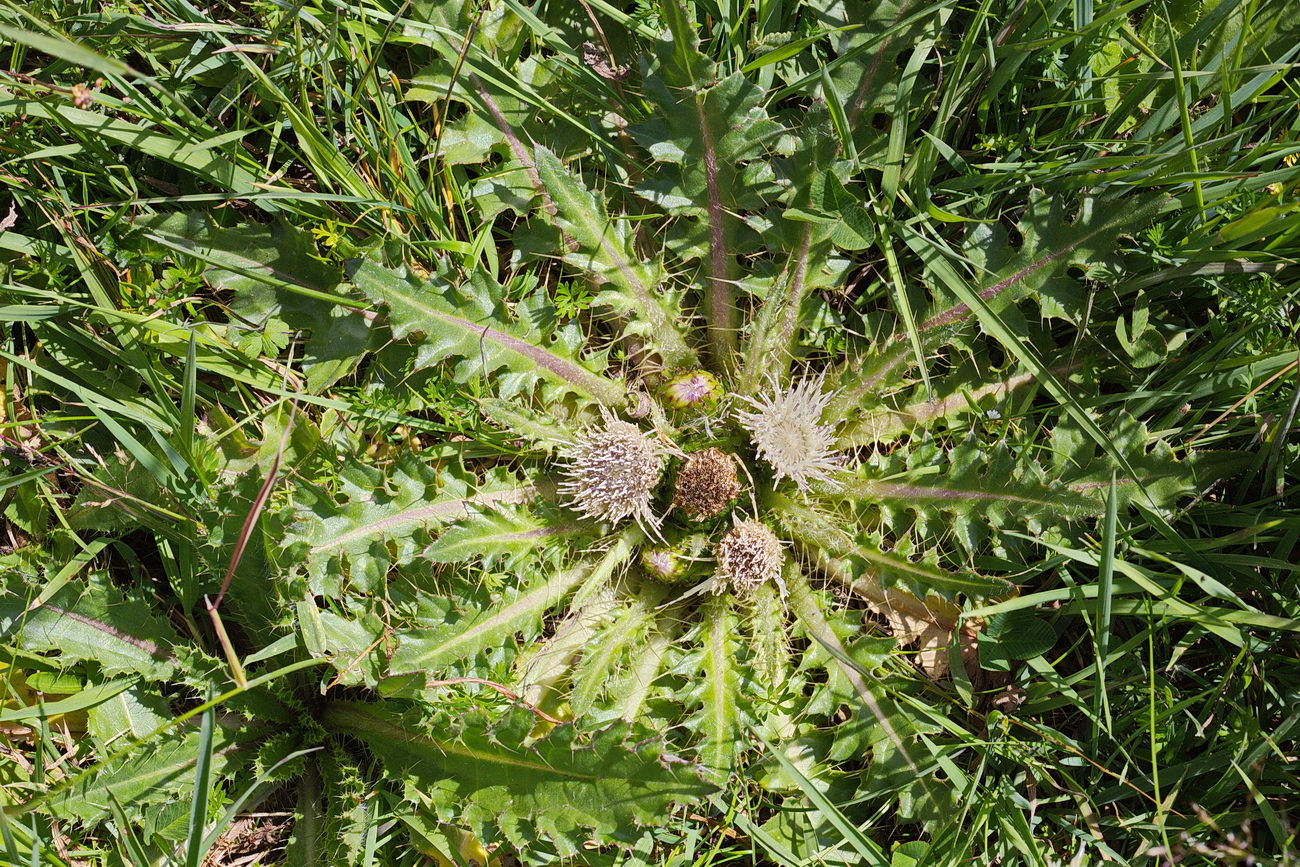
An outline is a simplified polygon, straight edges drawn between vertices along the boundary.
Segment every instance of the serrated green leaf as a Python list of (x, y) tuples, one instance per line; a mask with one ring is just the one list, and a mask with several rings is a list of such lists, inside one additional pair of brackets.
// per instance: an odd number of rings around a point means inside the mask
[(491, 398), (479, 401), (480, 409), (487, 418), (532, 442), (537, 449), (553, 452), (573, 442), (575, 437), (574, 428), (558, 419), (555, 414), (534, 410), (514, 402)]
[(666, 288), (666, 275), (662, 263), (657, 260), (647, 264), (634, 248), (632, 236), (625, 221), (610, 219), (603, 202), (596, 197), (546, 148), (539, 146), (534, 149), (534, 157), (541, 182), (547, 190), (557, 211), (551, 218), (573, 245), (562, 254), (565, 261), (602, 282), (604, 287), (595, 301), (631, 318), (630, 330), (643, 336), (657, 348), (666, 367), (686, 367), (694, 364), (695, 354), (686, 342), (680, 318), (681, 307), (679, 294)]
[(418, 629), (396, 633), (398, 647), (390, 664), (389, 672), (393, 675), (426, 671), (436, 671), (452, 662), (472, 656), (488, 647), (495, 646), (530, 623), (539, 622), (546, 612), (561, 602), (587, 576), (580, 569), (563, 570), (528, 591), (507, 597), (501, 605), (460, 619), (441, 628)]
[(339, 493), (332, 497), (320, 492), (302, 498), (284, 535), (285, 557), (304, 562), (316, 593), (338, 594), (345, 563), (352, 583), (361, 588), (376, 587), (393, 563), (413, 560), (429, 543), (433, 529), (463, 519), (470, 508), (489, 508), (530, 501), (537, 490), (499, 472), (474, 483), (449, 473), (437, 473), (412, 452), (402, 452), (387, 473), (350, 461), (339, 472)]
[(1250, 457), (1242, 452), (1214, 451), (1194, 452), (1180, 460), (1168, 443), (1152, 435), (1144, 424), (1126, 413), (1115, 413), (1110, 420), (1107, 431), (1113, 452), (1125, 456), (1127, 467), (1121, 467), (1111, 452), (1099, 454), (1095, 443), (1088, 440), (1073, 419), (1063, 420), (1052, 432), (1054, 460), (1063, 482), (1072, 490), (1095, 501), (1099, 509), (1104, 503), (1113, 473), (1117, 473), (1116, 484), (1118, 507), (1122, 509), (1135, 500), (1163, 510), (1169, 508), (1182, 497), (1202, 492), (1219, 480), (1233, 476), (1249, 465)]
[[(232, 309), (243, 319), (266, 328), (285, 327), (305, 333), (303, 362), (311, 392), (318, 393), (353, 370), (372, 343), (372, 326), (357, 308), (361, 304), (338, 291), (341, 275), (313, 255), (313, 242), (304, 232), (285, 224), (244, 224), (228, 228), (217, 225), (203, 213), (192, 212), (142, 217), (135, 222), (145, 238), (174, 255), (178, 252), (190, 255), (209, 266), (204, 276), (213, 287), (234, 292)], [(233, 343), (249, 333), (228, 329), (229, 336)]]
[[(538, 376), (563, 390), (609, 406), (617, 405), (625, 394), (624, 386), (597, 373), (579, 355), (583, 338), (574, 328), (554, 329), (554, 342), (545, 339), (543, 330), (523, 316), (509, 317), (501, 304), (501, 288), (484, 272), (476, 272), (459, 288), (440, 276), (423, 279), (366, 261), (354, 269), (352, 279), (370, 299), (387, 306), (391, 328), (398, 339), (418, 334), (420, 351), (417, 367), (449, 360), (457, 361), (456, 376), (462, 383), (472, 377), (490, 382), (495, 392), (502, 397), (530, 392)], [(519, 312), (532, 312), (526, 306)]]
[(661, 617), (654, 630), (649, 632), (637, 658), (618, 684), (611, 688), (611, 694), (621, 697), (612, 709), (623, 722), (635, 722), (642, 717), (648, 700), (653, 693), (675, 639), (683, 626), (684, 619), (676, 608), (669, 608), (666, 616)]
[[(74, 778), (71, 785), (56, 788), (41, 801), (41, 806), (57, 816), (91, 822), (107, 815), (110, 810), (110, 794), (122, 803), (137, 806), (162, 803), (176, 798), (193, 787), (195, 764), (199, 756), (200, 737), (197, 732), (183, 737), (171, 737), (159, 743), (133, 749), (125, 755), (94, 767)], [(214, 774), (222, 774), (236, 756), (227, 753), (247, 737), (218, 726), (214, 733), (212, 768)]]
[(700, 704), (700, 709), (692, 724), (698, 731), (702, 739), (699, 749), (700, 760), (722, 779), (729, 774), (737, 747), (741, 718), (739, 708), (742, 674), (737, 663), (737, 637), (739, 630), (737, 619), (726, 597), (713, 597), (702, 604), (698, 636), (700, 644), (697, 663), (700, 676), (690, 691)]
[(570, 702), (575, 717), (580, 719), (592, 711), (598, 699), (618, 678), (620, 667), (630, 649), (641, 650), (647, 633), (654, 621), (655, 610), (666, 592), (664, 588), (651, 585), (643, 588), (626, 608), (613, 613), (614, 619), (607, 629), (602, 629), (583, 649), (582, 658), (574, 674)]
[[(828, 224), (800, 222), (782, 219), (770, 233), (769, 246), (781, 250), (782, 267), (756, 314), (752, 316), (747, 338), (742, 345), (743, 358), (738, 387), (741, 394), (753, 394), (766, 378), (783, 379), (795, 350), (802, 323), (806, 298), (825, 281), (823, 274), (830, 249)], [(833, 165), (837, 143), (825, 108), (815, 108), (801, 118), (800, 134), (795, 151), (785, 162), (784, 174), (791, 177), (793, 185), (783, 216), (793, 211), (819, 215), (833, 221), (813, 199), (825, 193), (818, 189), (818, 181)]]
[(886, 135), (871, 122), (874, 114), (893, 109), (899, 85), (898, 59), (901, 53), (916, 44), (930, 25), (928, 16), (916, 14), (942, 8), (934, 4), (925, 4), (915, 0), (888, 0), (867, 4), (846, 0), (834, 0), (811, 7), (816, 21), (824, 27), (840, 30), (833, 43), (839, 61), (828, 73), (832, 88), (823, 87), (825, 99), (841, 99), (846, 128), (863, 160), (882, 159)]
[(734, 288), (736, 261), (732, 245), (738, 214), (762, 206), (765, 192), (775, 192), (770, 183), (760, 182), (758, 190), (745, 181), (757, 181), (763, 174), (743, 171), (743, 164), (764, 158), (766, 149), (785, 130), (766, 115), (764, 91), (740, 72), (721, 77), (714, 63), (699, 52), (699, 40), (677, 0), (665, 4), (670, 31), (656, 42), (656, 60), (645, 76), (645, 95), (658, 109), (652, 120), (632, 126), (628, 132), (661, 163), (656, 172), (638, 187), (637, 193), (674, 213), (700, 220), (706, 228), (709, 249), (702, 279), (698, 282), (714, 357), (727, 366), (735, 349), (738, 322)]
[(886, 462), (880, 478), (845, 480), (838, 495), (846, 499), (875, 504), (896, 512), (932, 512), (950, 515), (982, 515), (997, 527), (1008, 521), (1034, 518), (1062, 522), (1100, 514), (1100, 507), (1096, 500), (1061, 484), (1048, 484), (1040, 468), (1018, 468), (1005, 449), (984, 450), (973, 440), (948, 451), (942, 472), (934, 473), (932, 463), (919, 461), (911, 471), (898, 471), (892, 462)]
[[(1000, 579), (979, 575), (969, 570), (951, 571), (932, 563), (912, 560), (896, 551), (884, 551), (874, 542), (858, 540), (827, 517), (782, 497), (776, 504), (781, 522), (799, 542), (819, 551), (824, 557), (841, 560), (854, 565), (853, 574), (869, 573), (880, 578), (884, 585), (901, 582), (908, 588), (918, 588), (921, 596), (930, 590), (944, 594), (964, 593), (976, 596), (993, 595), (1009, 591), (1012, 585)], [(932, 620), (932, 614), (921, 614), (923, 619)], [(919, 611), (924, 612), (926, 607), (918, 602)]]
[(562, 602), (578, 587), (603, 584), (613, 570), (629, 556), (630, 547), (620, 540), (598, 561), (559, 570), (524, 591), (506, 591), (500, 603), (493, 607), (435, 627), (397, 633), (398, 647), (390, 665), (390, 675), (439, 669), (451, 662), (469, 657), (501, 641), (531, 623), (539, 622), (546, 613)]
[(13, 575), (7, 583), (7, 593), (0, 601), (0, 634), (17, 639), (19, 646), (33, 652), (57, 651), (64, 659), (93, 661), (101, 666), (106, 675), (136, 674), (153, 679), (163, 679), (174, 673), (176, 663), (171, 650), (180, 640), (168, 622), (157, 616), (142, 600), (126, 598), (102, 573), (90, 572), (85, 587), (67, 586), (41, 607), (28, 612), (28, 596)]
[(333, 703), (324, 710), (325, 726), (358, 737), (378, 755), (392, 774), (414, 779), (440, 807), (454, 816), (473, 817), (475, 826), (484, 818), (498, 826), (510, 841), (527, 853), (542, 838), (548, 838), (564, 852), (574, 852), (583, 838), (597, 834), (601, 840), (627, 836), (636, 825), (660, 824), (671, 803), (691, 803), (709, 791), (695, 767), (680, 761), (664, 761), (662, 748), (620, 725), (589, 733), (561, 725), (532, 746), (525, 746), (535, 718), (527, 709), (516, 709), (494, 723), (480, 716), (426, 721), (413, 714), (398, 716), (373, 705)]
[[(1118, 237), (1143, 226), (1170, 203), (1164, 194), (1137, 196), (1121, 201), (1092, 200), (1072, 214), (1063, 198), (1031, 190), (1027, 210), (1017, 225), (1021, 238), (1020, 249), (993, 273), (980, 275), (973, 286), (968, 286), (938, 254), (930, 242), (913, 232), (903, 233), (908, 246), (924, 259), (935, 275), (935, 284), (959, 296), (974, 292), (995, 313), (1038, 290), (1047, 280), (1072, 265), (1086, 265), (1111, 253)], [(932, 312), (919, 327), (924, 332), (961, 322), (973, 314), (965, 302)], [(978, 255), (997, 261), (997, 250), (981, 250)]]
[[(951, 393), (896, 408), (881, 406), (883, 394), (871, 392), (854, 383), (845, 391), (856, 396), (865, 404), (837, 432), (837, 444), (844, 449), (883, 442), (942, 420), (949, 420), (983, 412), (989, 404), (1007, 400), (1012, 394), (1032, 386), (1036, 380), (1032, 374), (1018, 373), (1000, 380), (958, 389)], [(876, 383), (883, 383), (902, 374), (909, 360), (905, 355), (903, 341), (890, 341), (888, 357), (893, 360), (892, 368), (880, 371)], [(850, 410), (847, 396), (837, 396), (829, 410)], [(879, 365), (882, 359), (877, 357), (874, 364)]]
[(501, 560), (508, 565), (517, 563), (523, 558), (551, 544), (558, 538), (580, 534), (586, 529), (578, 523), (549, 521), (522, 509), (500, 510), (491, 512), (475, 509), (475, 517), (458, 523), (444, 532), (424, 550), (423, 556), (434, 563), (451, 563), (478, 560), (489, 563)]

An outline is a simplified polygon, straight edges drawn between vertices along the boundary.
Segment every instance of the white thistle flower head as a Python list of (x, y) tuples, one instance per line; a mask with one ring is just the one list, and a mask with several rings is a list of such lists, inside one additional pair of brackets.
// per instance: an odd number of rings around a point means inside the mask
[(835, 485), (831, 474), (840, 469), (842, 464), (834, 446), (833, 426), (820, 423), (822, 414), (834, 396), (834, 392), (823, 393), (824, 373), (815, 377), (806, 378), (784, 390), (771, 381), (771, 392), (744, 398), (755, 410), (751, 412), (738, 411), (736, 415), (742, 426), (747, 430), (760, 457), (772, 467), (777, 481), (789, 477), (802, 492), (806, 492), (810, 482), (820, 481)]
[(713, 587), (714, 593), (723, 591), (728, 585), (739, 596), (747, 596), (763, 584), (776, 584), (784, 597), (786, 589), (781, 575), (784, 558), (781, 543), (769, 527), (759, 520), (738, 520), (716, 545), (717, 574)]
[(636, 425), (620, 420), (602, 409), (602, 423), (586, 428), (578, 437), (576, 442), (564, 450), (566, 480), (558, 488), (575, 510), (589, 518), (616, 523), (630, 517), (648, 532), (658, 527), (659, 519), (652, 512), (651, 503), (654, 489), (661, 477), (665, 451), (661, 443), (647, 436)]

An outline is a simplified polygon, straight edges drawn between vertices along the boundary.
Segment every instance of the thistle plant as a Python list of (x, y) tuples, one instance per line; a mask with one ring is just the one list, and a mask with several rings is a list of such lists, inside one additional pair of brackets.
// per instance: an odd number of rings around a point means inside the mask
[[(1134, 419), (1114, 413), (1107, 432), (1070, 394), (1087, 383), (1098, 358), (1056, 350), (1080, 339), (1067, 319), (1063, 338), (1026, 320), (1059, 315), (1040, 294), (1074, 269), (1101, 273), (1119, 241), (1171, 205), (1166, 197), (1120, 184), (1031, 192), (1009, 224), (924, 235), (891, 215), (885, 190), (857, 173), (846, 143), (867, 155), (882, 141), (847, 142), (828, 103), (834, 84), (782, 68), (797, 96), (773, 103), (764, 74), (729, 71), (705, 57), (683, 8), (667, 2), (663, 33), (641, 60), (639, 93), (599, 119), (616, 146), (580, 151), (487, 77), (511, 37), (486, 33), (463, 55), (468, 73), (452, 79), (445, 63), (427, 75), (468, 110), (458, 124), (494, 139), (504, 164), (489, 176), (515, 196), (487, 195), (475, 204), (484, 219), (510, 213), (514, 251), (504, 284), (485, 269), (419, 271), (379, 253), (351, 265), (352, 285), (387, 313), (393, 337), (476, 393), (487, 441), (513, 444), (509, 461), (466, 446), (449, 483), (421, 467), (430, 457), (408, 454), (396, 472), (427, 477), (423, 495), (335, 523), (327, 499), (303, 507), (290, 527), (281, 563), (305, 562), (309, 588), (318, 593), (339, 575), (378, 574), (409, 561), (436, 564), (445, 602), (416, 607), (341, 675), (389, 694), (435, 703), (456, 677), (499, 682), (548, 719), (598, 727), (615, 722), (654, 730), (713, 782), (749, 764), (761, 749), (784, 744), (824, 771), (874, 744), (874, 768), (898, 764), (915, 772), (916, 804), (939, 800), (910, 750), (918, 723), (877, 679), (882, 644), (918, 652), (929, 677), (943, 676), (964, 607), (1012, 596), (1043, 542), (1068, 537), (1100, 513), (1112, 484), (1121, 509), (1130, 499), (1158, 512), (1213, 479), (1212, 459), (1174, 455)], [(591, 285), (592, 308), (576, 320), (557, 315), (553, 286)], [(885, 86), (859, 92), (855, 113), (893, 96)], [(926, 276), (924, 287), (900, 282), (900, 259)], [(1047, 425), (1018, 422), (1029, 406), (1046, 406)], [(826, 719), (852, 719), (821, 737)]]
[[(1295, 733), (1287, 633), (1300, 630), (1291, 578), (1296, 519), (1284, 502), (1294, 462), (1297, 131), (1292, 83), (1300, 22), (1283, 0), (1053, 4), (830, 0), (769, 3), (479, 1), (242, 4), (219, 22), (199, 4), (2, 4), (0, 286), (6, 320), (0, 622), (6, 653), (4, 862), (215, 863), (229, 831), (275, 831), (260, 856), (298, 864), (717, 863), (752, 856), (784, 864), (1057, 861), (1256, 857), (1251, 838), (1286, 849)], [(1227, 446), (1252, 450), (1242, 482), (1215, 487), (1242, 462)]]

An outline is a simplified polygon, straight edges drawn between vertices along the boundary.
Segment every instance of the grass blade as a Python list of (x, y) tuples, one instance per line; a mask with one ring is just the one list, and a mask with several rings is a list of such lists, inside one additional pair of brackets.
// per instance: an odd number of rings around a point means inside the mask
[(206, 826), (208, 800), (211, 789), (210, 773), (213, 747), (213, 730), (215, 715), (214, 709), (209, 709), (201, 717), (198, 756), (196, 761), (192, 803), (189, 817), (185, 863), (185, 867), (201, 867), (206, 848), (204, 831)]
[(1117, 492), (1116, 475), (1112, 474), (1104, 518), (1095, 621), (1094, 625), (1096, 648), (1096, 679), (1092, 720), (1092, 740), (1095, 746), (1098, 741), (1100, 721), (1105, 718), (1107, 732), (1111, 731), (1112, 723), (1108, 699), (1105, 672), (1109, 652), (1114, 584), (1114, 569), (1117, 534)]

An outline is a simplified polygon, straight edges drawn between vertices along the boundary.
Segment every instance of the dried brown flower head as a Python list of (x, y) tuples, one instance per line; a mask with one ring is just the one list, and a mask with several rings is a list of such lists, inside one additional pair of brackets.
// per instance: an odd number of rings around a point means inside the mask
[(741, 486), (738, 478), (736, 458), (713, 447), (689, 455), (676, 478), (673, 504), (693, 520), (701, 520), (721, 514), (740, 492)]

